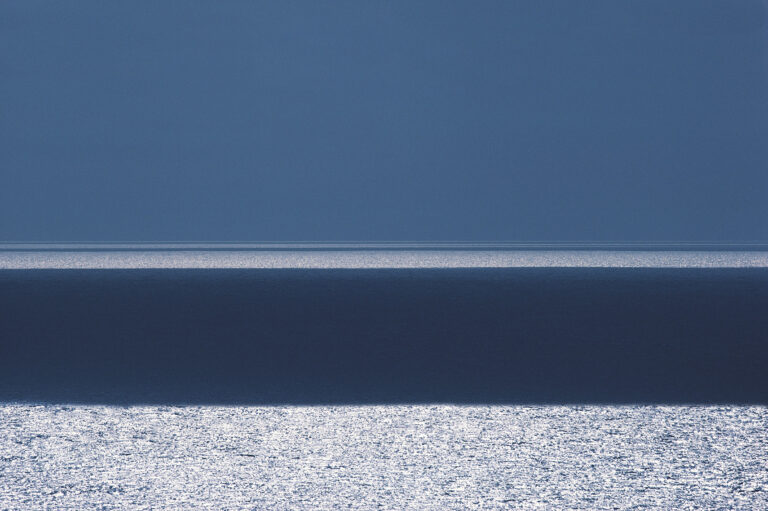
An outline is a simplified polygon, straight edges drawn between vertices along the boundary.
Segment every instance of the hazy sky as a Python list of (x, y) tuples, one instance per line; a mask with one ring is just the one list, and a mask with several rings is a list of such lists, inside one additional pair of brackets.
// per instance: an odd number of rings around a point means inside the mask
[(93, 241), (124, 240), (768, 240), (768, 3), (751, 1), (395, 0), (314, 1), (59, 1), (5, 0), (0, 3), (0, 240)]

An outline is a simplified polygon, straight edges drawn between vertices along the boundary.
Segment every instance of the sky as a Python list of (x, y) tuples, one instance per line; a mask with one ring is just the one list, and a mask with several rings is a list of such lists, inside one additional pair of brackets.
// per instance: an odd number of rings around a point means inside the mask
[(768, 3), (755, 1), (663, 0), (541, 0), (199, 1), (76, 1), (3, 0), (0, 4), (0, 241), (712, 241), (768, 241)]

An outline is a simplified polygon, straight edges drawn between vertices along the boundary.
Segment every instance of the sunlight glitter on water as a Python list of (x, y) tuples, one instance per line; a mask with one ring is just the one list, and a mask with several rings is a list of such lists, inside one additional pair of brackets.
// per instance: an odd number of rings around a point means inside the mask
[(137, 407), (0, 405), (0, 508), (182, 508), (211, 507), (234, 509), (636, 509), (763, 509), (768, 506), (767, 415), (765, 407), (606, 406), (495, 406), (187, 407), (147, 406)]

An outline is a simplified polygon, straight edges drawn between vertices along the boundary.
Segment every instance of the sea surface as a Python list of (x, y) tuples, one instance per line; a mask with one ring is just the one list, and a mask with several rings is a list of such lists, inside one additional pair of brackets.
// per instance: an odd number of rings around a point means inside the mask
[(197, 407), (140, 406), (134, 407), (11, 404), (0, 407), (0, 509), (457, 509), (768, 509), (768, 413), (764, 407), (613, 406), (437, 406)]
[(768, 253), (763, 246), (410, 244), (46, 245), (13, 244), (0, 251), (0, 509), (768, 509), (768, 338), (765, 309), (768, 302)]

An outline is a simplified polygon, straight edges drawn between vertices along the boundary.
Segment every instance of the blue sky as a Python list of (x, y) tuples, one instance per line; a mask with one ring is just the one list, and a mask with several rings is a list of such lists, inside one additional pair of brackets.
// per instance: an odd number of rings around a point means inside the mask
[(768, 36), (766, 3), (745, 1), (389, 1), (159, 2), (6, 0), (0, 4), (0, 241), (440, 240), (735, 241), (768, 240)]

